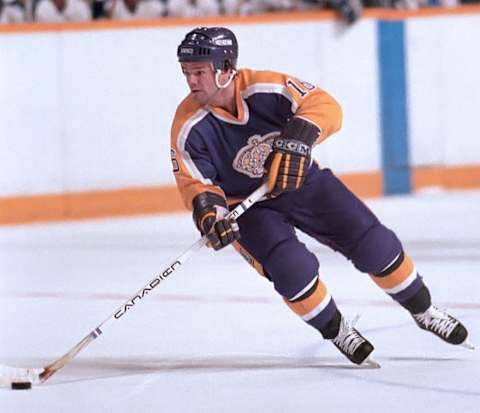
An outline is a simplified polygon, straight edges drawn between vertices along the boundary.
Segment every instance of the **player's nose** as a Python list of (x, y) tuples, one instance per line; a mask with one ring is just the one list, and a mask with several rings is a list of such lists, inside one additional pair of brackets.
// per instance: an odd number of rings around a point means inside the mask
[(190, 88), (190, 89), (194, 89), (197, 85), (198, 82), (196, 80), (194, 76), (187, 76), (187, 83)]

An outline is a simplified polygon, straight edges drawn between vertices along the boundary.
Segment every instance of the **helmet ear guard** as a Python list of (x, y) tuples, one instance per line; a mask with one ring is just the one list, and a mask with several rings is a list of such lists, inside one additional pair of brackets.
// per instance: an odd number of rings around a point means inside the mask
[(187, 33), (184, 39), (177, 48), (177, 55), (179, 62), (212, 62), (215, 72), (219, 71), (222, 72), (230, 69), (235, 70), (238, 56), (238, 42), (233, 32), (227, 28), (221, 27), (199, 27)]
[(222, 71), (220, 70), (215, 70), (215, 82), (216, 86), (220, 89), (224, 89), (225, 88), (231, 83), (237, 72), (237, 70), (235, 69), (231, 69), (231, 71), (229, 77), (225, 83), (223, 84), (220, 83), (220, 76), (222, 73)]

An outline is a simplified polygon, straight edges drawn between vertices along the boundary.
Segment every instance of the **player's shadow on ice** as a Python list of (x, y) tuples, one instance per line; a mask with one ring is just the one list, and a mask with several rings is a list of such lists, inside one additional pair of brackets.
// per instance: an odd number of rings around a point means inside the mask
[[(354, 365), (339, 357), (293, 357), (265, 355), (221, 355), (223, 356), (189, 357), (144, 357), (106, 358), (81, 358), (72, 362), (57, 373), (41, 386), (48, 386), (102, 380), (139, 375), (187, 373), (191, 374), (235, 372), (244, 371), (264, 371), (310, 369), (337, 370), (378, 370), (371, 366), (360, 366)], [(390, 357), (380, 361), (389, 364), (399, 362), (450, 362), (458, 359), (431, 357)], [(49, 361), (36, 359), (28, 361), (29, 366), (44, 366)], [(25, 360), (21, 363), (25, 365)]]

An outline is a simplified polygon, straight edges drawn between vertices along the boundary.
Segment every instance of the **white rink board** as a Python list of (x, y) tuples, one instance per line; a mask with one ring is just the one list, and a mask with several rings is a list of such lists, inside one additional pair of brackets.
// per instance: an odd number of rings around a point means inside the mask
[(480, 54), (479, 50), (480, 36), (480, 15), (473, 16), (456, 16), (408, 20), (406, 30), (406, 42), (408, 46), (407, 69), (407, 82), (409, 88), (410, 146), (411, 162), (413, 166), (478, 164), (480, 160), (480, 144), (478, 123), (480, 103)]
[(57, 36), (53, 34), (43, 34), (39, 35), (28, 35), (0, 36), (0, 172), (0, 196), (7, 195), (52, 192), (63, 191), (65, 174), (62, 167), (65, 157), (63, 149), (65, 140), (62, 128), (62, 117), (63, 111), (60, 105), (60, 85), (61, 73), (58, 58), (58, 49)]
[[(10, 196), (173, 184), (169, 152), (170, 126), (176, 106), (187, 93), (187, 88), (176, 61), (176, 47), (190, 26), (19, 34), (0, 34), (0, 112), (5, 122), (0, 122), (0, 197)], [(364, 19), (349, 29), (332, 21), (317, 21), (288, 23), (236, 24), (230, 26), (238, 35), (240, 46), (239, 66), (283, 71), (319, 85), (338, 99), (344, 110), (344, 128), (314, 151), (322, 165), (331, 167), (338, 173), (381, 170), (381, 148), (376, 25), (374, 19)], [(406, 20), (408, 118), (410, 123), (410, 158), (414, 166), (480, 164), (480, 142), (477, 138), (477, 114), (480, 101), (478, 82), (480, 58), (471, 45), (480, 42), (480, 16), (445, 16)]]
[[(176, 107), (188, 91), (176, 59), (176, 47), (189, 27), (173, 28), (130, 29), (1, 36), (0, 55), (8, 57), (11, 92), (6, 96), (0, 95), (1, 111), (8, 114), (10, 123), (0, 125), (0, 155), (8, 159), (8, 178), (0, 175), (0, 196), (113, 188), (162, 184), (173, 184), (169, 153), (170, 127)], [(379, 169), (377, 91), (375, 71), (374, 21), (365, 21), (345, 32), (332, 22), (306, 22), (299, 31), (298, 24), (278, 23), (259, 25), (231, 25), (239, 37), (240, 47), (239, 66), (283, 71), (320, 85), (339, 100), (345, 111), (344, 129), (318, 153), (321, 162), (331, 164), (338, 172)], [(15, 52), (18, 43), (24, 46), (18, 51), (28, 50), (41, 43), (38, 53), (29, 56), (28, 66)], [(16, 95), (14, 86), (18, 81), (15, 76), (28, 80), (31, 93)], [(361, 77), (347, 75), (353, 64)], [(30, 68), (44, 66), (44, 70), (36, 75)], [(352, 55), (351, 50), (363, 49), (360, 57)], [(366, 144), (370, 151), (360, 151)], [(367, 112), (360, 111), (362, 107), (368, 108)], [(22, 151), (15, 148), (29, 148)]]

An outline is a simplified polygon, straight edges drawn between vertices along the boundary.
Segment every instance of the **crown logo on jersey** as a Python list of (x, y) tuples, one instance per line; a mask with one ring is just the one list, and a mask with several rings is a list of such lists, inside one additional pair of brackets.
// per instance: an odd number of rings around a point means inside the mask
[(263, 136), (259, 135), (254, 135), (248, 138), (247, 145), (241, 148), (238, 152), (233, 161), (233, 168), (239, 172), (247, 175), (252, 178), (259, 178), (263, 176), (264, 170), (264, 163), (271, 151), (274, 138), (280, 134), (280, 132), (272, 132)]

